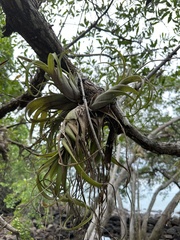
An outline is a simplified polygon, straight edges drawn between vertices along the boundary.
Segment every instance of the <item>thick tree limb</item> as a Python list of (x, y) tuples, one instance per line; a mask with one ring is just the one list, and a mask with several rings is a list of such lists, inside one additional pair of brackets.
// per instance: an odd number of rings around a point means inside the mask
[(64, 53), (64, 49), (58, 40), (50, 24), (48, 24), (43, 15), (38, 12), (37, 0), (0, 0), (0, 4), (2, 5), (3, 10), (6, 15), (6, 25), (4, 33), (4, 36), (10, 36), (12, 32), (18, 32), (26, 41), (32, 48), (36, 53), (40, 59), (45, 62), (47, 61), (48, 54), (54, 52), (58, 54), (63, 55), (61, 63), (62, 64), (62, 68), (69, 72), (70, 70), (73, 74), (76, 70), (76, 68), (70, 61)]
[(112, 105), (112, 109), (116, 116), (126, 135), (133, 140), (143, 148), (152, 152), (159, 154), (164, 154), (180, 156), (180, 143), (158, 143), (157, 141), (150, 139), (144, 135), (139, 132), (136, 128), (132, 126), (128, 120), (124, 115), (122, 111), (116, 106), (118, 105)]

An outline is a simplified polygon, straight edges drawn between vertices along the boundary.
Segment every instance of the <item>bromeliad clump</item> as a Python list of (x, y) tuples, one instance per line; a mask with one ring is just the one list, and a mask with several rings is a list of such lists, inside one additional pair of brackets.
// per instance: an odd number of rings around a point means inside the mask
[(43, 164), (37, 172), (37, 186), (42, 195), (49, 200), (65, 202), (71, 205), (85, 209), (86, 214), (77, 226), (81, 226), (89, 221), (90, 218), (88, 205), (91, 201), (91, 196), (96, 196), (99, 192), (105, 193), (109, 179), (111, 163), (113, 163), (121, 166), (119, 162), (113, 157), (113, 145), (116, 139), (118, 127), (120, 133), (123, 131), (116, 117), (111, 108), (111, 104), (116, 104), (116, 98), (120, 96), (128, 96), (134, 101), (139, 98), (139, 93), (132, 87), (129, 84), (142, 81), (138, 75), (116, 80), (116, 85), (105, 91), (89, 82), (88, 80), (83, 78), (79, 73), (73, 74), (66, 72), (61, 68), (59, 57), (55, 54), (49, 54), (47, 64), (40, 61), (29, 61), (27, 68), (26, 81), (28, 84), (28, 74), (31, 66), (36, 66), (42, 69), (46, 73), (46, 77), (50, 82), (50, 84), (55, 86), (60, 93), (51, 93), (36, 99), (29, 103), (26, 109), (26, 114), (32, 123), (31, 126), (31, 135), (36, 124), (39, 124), (41, 140), (47, 142), (46, 151), (41, 157), (43, 159)]

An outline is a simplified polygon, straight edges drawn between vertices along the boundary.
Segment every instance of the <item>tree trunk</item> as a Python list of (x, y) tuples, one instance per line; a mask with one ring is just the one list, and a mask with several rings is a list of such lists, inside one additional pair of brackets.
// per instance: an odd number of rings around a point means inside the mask
[(180, 199), (180, 192), (178, 192), (171, 201), (161, 215), (160, 219), (159, 219), (154, 228), (153, 231), (150, 236), (148, 240), (159, 240), (161, 236), (163, 229), (163, 228), (165, 225), (168, 219), (170, 219), (171, 215), (173, 212), (178, 203), (179, 203)]
[(173, 175), (171, 179), (167, 181), (163, 184), (158, 187), (154, 193), (152, 198), (151, 199), (151, 200), (146, 213), (143, 218), (142, 227), (141, 238), (142, 240), (146, 240), (147, 225), (150, 214), (157, 197), (157, 196), (159, 193), (161, 191), (171, 184), (177, 177), (179, 175), (179, 171), (174, 175)]
[(119, 211), (120, 219), (120, 236), (119, 240), (127, 240), (128, 229), (127, 228), (127, 219), (126, 212), (123, 206), (122, 199), (118, 191), (117, 192), (116, 197), (117, 199)]
[(130, 218), (129, 235), (129, 240), (134, 240), (135, 238), (135, 233), (136, 217), (135, 205), (136, 197), (136, 175), (135, 171), (132, 171), (131, 174), (131, 185), (130, 183), (131, 187), (131, 211)]

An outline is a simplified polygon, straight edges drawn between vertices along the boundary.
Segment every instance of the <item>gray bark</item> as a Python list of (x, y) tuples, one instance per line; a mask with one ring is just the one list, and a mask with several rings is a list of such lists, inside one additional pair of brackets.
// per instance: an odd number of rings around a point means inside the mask
[(159, 240), (161, 236), (163, 229), (163, 228), (165, 225), (168, 219), (170, 219), (171, 215), (173, 212), (175, 208), (180, 201), (180, 190), (173, 198), (161, 215), (161, 216), (154, 228), (153, 231), (150, 236), (148, 240)]
[(39, 59), (46, 63), (48, 54), (51, 53), (63, 54), (62, 60), (61, 65), (62, 63), (62, 68), (73, 73), (77, 70), (75, 67), (67, 57), (64, 53), (64, 50), (53, 30), (51, 25), (47, 22), (42, 14), (38, 10), (37, 0), (1, 0), (0, 3), (6, 15), (6, 24), (4, 32), (4, 36), (6, 37), (10, 36), (12, 32), (16, 32), (20, 34), (32, 48), (36, 53), (38, 55)]

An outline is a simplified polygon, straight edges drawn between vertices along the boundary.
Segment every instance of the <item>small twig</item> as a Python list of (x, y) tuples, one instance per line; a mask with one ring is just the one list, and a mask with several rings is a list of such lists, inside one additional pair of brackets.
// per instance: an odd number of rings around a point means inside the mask
[[(99, 57), (97, 56), (102, 57), (106, 57), (111, 59), (112, 60), (116, 59), (118, 57), (114, 56), (113, 57), (108, 54), (102, 53), (93, 53), (91, 54), (76, 54), (70, 55), (72, 54), (68, 54), (66, 55), (70, 58), (74, 58), (73, 59), (77, 57), (84, 57), (82, 58), (89, 57)], [(135, 56), (139, 55), (141, 53), (133, 53), (135, 54), (131, 54), (123, 55), (124, 58)]]
[(165, 128), (174, 123), (175, 122), (180, 120), (180, 116), (179, 116), (175, 118), (174, 118), (162, 125), (157, 128), (148, 135), (148, 138), (155, 138), (157, 134)]
[(97, 57), (95, 56), (100, 57), (98, 56), (103, 57), (101, 56), (109, 58), (112, 60), (115, 59), (113, 57), (107, 54), (101, 53), (95, 53), (91, 54), (77, 54), (69, 55), (68, 53), (68, 57), (72, 58), (81, 57)]
[(80, 74), (78, 72), (78, 76), (80, 83), (82, 94), (82, 96), (85, 107), (88, 119), (92, 133), (97, 146), (99, 151), (104, 159), (104, 156), (105, 158), (104, 154), (100, 145), (94, 129), (91, 119), (89, 112), (87, 101), (85, 95), (85, 93), (83, 84), (82, 79)]
[(23, 120), (19, 120), (21, 121), (18, 123), (17, 123), (10, 125), (6, 126), (7, 130), (8, 129), (19, 126), (19, 125), (23, 124), (27, 124), (28, 123)]
[(159, 69), (163, 66), (169, 61), (170, 61), (173, 56), (173, 55), (177, 54), (178, 50), (180, 49), (180, 45), (178, 46), (169, 54), (168, 55), (162, 62), (149, 73), (146, 77), (147, 80), (148, 78), (148, 80), (157, 73)]
[[(177, 54), (177, 52), (180, 48), (180, 45), (177, 47), (169, 54), (168, 55), (166, 58), (162, 60), (160, 64), (153, 69), (145, 78), (146, 80), (150, 80), (150, 78), (156, 74), (161, 68), (163, 66), (169, 61), (172, 59), (173, 55)], [(139, 83), (135, 85), (135, 89), (138, 90), (141, 88), (142, 84), (142, 82)], [(121, 104), (126, 98), (126, 96), (123, 96), (120, 101), (121, 101)]]
[(12, 144), (16, 145), (20, 148), (24, 149), (30, 153), (37, 156), (38, 156), (42, 155), (36, 152), (31, 149), (32, 146), (29, 147), (19, 142), (9, 139), (8, 138), (8, 142), (10, 142)]
[(0, 223), (2, 224), (2, 228), (6, 228), (7, 229), (16, 235), (19, 236), (19, 231), (13, 227), (0, 216)]
[(119, 37), (117, 38), (123, 40), (121, 41), (126, 41), (132, 44), (132, 43), (136, 43), (140, 44), (140, 41), (136, 40), (129, 39), (122, 37), (124, 36), (119, 36), (117, 33), (116, 35), (114, 30), (110, 30), (106, 28), (104, 29), (100, 27), (96, 26), (95, 27), (96, 29), (101, 32), (101, 31), (112, 34), (114, 36)]
[[(171, 180), (171, 176), (166, 172), (168, 171), (161, 169), (163, 170), (156, 168), (154, 168), (154, 170), (160, 172), (163, 176), (169, 180), (170, 178)], [(177, 180), (172, 181), (175, 183), (173, 184), (177, 184), (176, 185), (180, 190), (180, 182), (179, 184)]]
[[(156, 74), (162, 67), (163, 66), (169, 61), (172, 59), (173, 55), (177, 54), (177, 52), (180, 48), (180, 45), (178, 46), (169, 54), (168, 55), (165, 59), (161, 61), (161, 63), (152, 70), (145, 78), (146, 80), (150, 80), (150, 78)], [(140, 89), (142, 85), (142, 83), (140, 83), (136, 85), (136, 90)]]
[(84, 31), (69, 44), (66, 46), (66, 50), (67, 49), (69, 48), (82, 38), (90, 31), (91, 31), (91, 29), (95, 27), (99, 21), (108, 11), (112, 4), (114, 0), (112, 0), (107, 8), (97, 19), (94, 23), (93, 23)]

